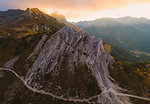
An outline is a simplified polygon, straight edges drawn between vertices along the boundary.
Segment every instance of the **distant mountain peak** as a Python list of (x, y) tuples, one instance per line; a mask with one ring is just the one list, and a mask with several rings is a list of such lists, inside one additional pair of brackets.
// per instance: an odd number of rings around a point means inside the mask
[(29, 12), (32, 13), (30, 12), (41, 13), (45, 13), (43, 12), (37, 8), (28, 8), (25, 10)]
[(60, 14), (56, 11), (55, 11), (49, 15), (55, 18), (59, 21), (64, 22), (66, 22), (66, 20), (65, 16)]

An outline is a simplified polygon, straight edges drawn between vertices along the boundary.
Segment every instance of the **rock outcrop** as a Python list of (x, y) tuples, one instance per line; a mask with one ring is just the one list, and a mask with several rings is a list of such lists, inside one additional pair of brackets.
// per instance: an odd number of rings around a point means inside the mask
[[(91, 97), (95, 95), (92, 95), (97, 93), (92, 93), (91, 96), (85, 87), (88, 84), (94, 82), (96, 91), (100, 91), (102, 92), (97, 94), (103, 94), (102, 95), (98, 97), (97, 102), (104, 104), (128, 104), (128, 98), (120, 98), (116, 96), (115, 97), (115, 93), (121, 89), (116, 84), (111, 81), (111, 78), (108, 71), (108, 66), (112, 64), (114, 61), (112, 57), (104, 51), (102, 40), (100, 38), (96, 38), (83, 31), (75, 32), (69, 27), (64, 27), (48, 39), (47, 41), (39, 53), (36, 59), (34, 58), (32, 67), (28, 71), (26, 76), (25, 79), (29, 85), (30, 85), (34, 88), (43, 89), (49, 92), (53, 92), (57, 95), (62, 95), (67, 98), (71, 97), (74, 98), (78, 95), (78, 98)], [(113, 91), (107, 94), (107, 90)], [(80, 88), (78, 88), (82, 86), (84, 89)], [(70, 83), (72, 82), (71, 81), (77, 81), (75, 82)], [(32, 57), (29, 58), (32, 60)], [(87, 79), (87, 82), (83, 82), (86, 81)], [(34, 53), (36, 53), (35, 50)], [(71, 84), (74, 83), (73, 85)], [(97, 87), (98, 84), (98, 89)]]

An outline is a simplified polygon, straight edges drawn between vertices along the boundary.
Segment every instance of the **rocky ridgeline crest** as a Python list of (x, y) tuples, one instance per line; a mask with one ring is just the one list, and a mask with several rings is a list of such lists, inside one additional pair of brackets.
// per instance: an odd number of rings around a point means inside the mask
[(25, 15), (30, 16), (40, 16), (45, 15), (45, 13), (41, 11), (37, 8), (27, 8), (25, 11)]

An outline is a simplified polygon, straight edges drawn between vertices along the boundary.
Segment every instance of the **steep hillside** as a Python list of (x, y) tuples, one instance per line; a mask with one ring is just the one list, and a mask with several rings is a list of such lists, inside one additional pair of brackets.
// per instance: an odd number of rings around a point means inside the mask
[(143, 32), (141, 33), (144, 33), (148, 35), (149, 35), (150, 31), (149, 29), (150, 27), (150, 20), (146, 18), (141, 18), (143, 17), (139, 18), (127, 17), (121, 17), (123, 18), (116, 19), (114, 20), (121, 23), (130, 25), (141, 31)]
[(2, 18), (0, 24), (0, 36), (3, 37), (10, 36), (14, 36), (18, 37), (19, 36), (23, 36), (38, 33), (40, 32), (55, 31), (54, 29), (61, 29), (59, 28), (65, 26), (64, 24), (57, 21), (56, 20), (56, 19), (48, 15), (36, 8), (31, 8), (33, 9), (28, 8), (28, 9), (24, 11), (22, 10), (9, 10), (5, 12), (0, 12), (0, 18)]
[[(150, 81), (150, 62), (135, 63), (131, 63), (118, 61), (113, 64), (113, 67), (115, 67), (112, 71), (110, 67), (110, 74), (119, 85), (120, 86), (128, 91), (128, 93), (140, 96), (144, 96), (148, 98), (150, 98), (150, 83), (149, 85)], [(138, 99), (135, 99), (133, 98), (131, 99), (133, 104), (149, 104), (150, 102), (150, 101), (146, 101)]]
[(145, 60), (143, 59), (142, 59), (133, 55), (130, 53), (115, 46), (113, 46), (107, 43), (103, 43), (104, 47), (104, 49), (105, 49), (107, 53), (111, 54), (116, 60), (119, 60), (123, 62), (139, 62)]
[(2, 24), (10, 21), (15, 19), (21, 15), (21, 13), (22, 15), (24, 11), (22, 10), (9, 10), (7, 11), (0, 11), (0, 24)]

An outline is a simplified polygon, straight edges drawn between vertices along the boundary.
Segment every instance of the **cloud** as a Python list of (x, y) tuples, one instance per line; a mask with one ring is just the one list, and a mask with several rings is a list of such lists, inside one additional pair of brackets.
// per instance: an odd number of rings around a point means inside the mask
[(61, 9), (67, 9), (75, 11), (81, 10), (79, 11), (96, 11), (110, 9), (118, 8), (126, 6), (131, 4), (143, 2), (150, 2), (150, 0), (10, 0), (12, 1), (8, 0), (1, 0), (0, 2), (0, 6), (4, 6), (16, 8), (24, 8), (24, 9), (28, 7), (38, 7), (43, 9), (44, 8), (52, 8), (56, 9), (54, 8)]
[(120, 8), (124, 8), (125, 7), (133, 4), (144, 3), (150, 3), (150, 0), (0, 0), (0, 7), (3, 8), (16, 8), (25, 9), (29, 7), (29, 8), (33, 8), (36, 7), (46, 12), (50, 11), (54, 11), (56, 10), (60, 13), (64, 15), (71, 20), (72, 19), (79, 19), (80, 17), (83, 18), (87, 18), (88, 16), (96, 14), (95, 12), (98, 12), (106, 10), (111, 10)]

